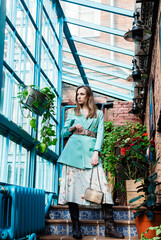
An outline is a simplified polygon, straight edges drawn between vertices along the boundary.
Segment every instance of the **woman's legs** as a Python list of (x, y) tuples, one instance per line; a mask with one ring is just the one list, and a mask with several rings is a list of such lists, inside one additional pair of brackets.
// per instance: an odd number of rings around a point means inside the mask
[(73, 202), (68, 202), (69, 209), (72, 222), (73, 226), (73, 238), (78, 239), (82, 239), (82, 236), (80, 228), (79, 213), (79, 211), (78, 204), (77, 204)]
[(113, 213), (112, 204), (102, 204), (103, 214), (104, 212), (105, 228), (105, 236), (107, 237), (120, 238), (124, 238), (124, 235), (118, 232), (115, 226), (114, 225)]

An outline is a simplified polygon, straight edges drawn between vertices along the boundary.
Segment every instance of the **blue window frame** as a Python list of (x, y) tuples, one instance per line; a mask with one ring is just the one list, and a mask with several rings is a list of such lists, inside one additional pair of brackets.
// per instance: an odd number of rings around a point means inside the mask
[[(1, 16), (3, 23), (0, 40), (4, 45), (0, 50), (0, 61), (3, 62), (3, 68), (0, 69), (0, 76), (3, 76), (0, 82), (1, 103), (0, 108), (0, 116), (2, 120), (0, 124), (0, 154), (0, 163), (2, 167), (0, 171), (0, 182), (4, 182), (24, 186), (42, 188), (47, 191), (58, 192), (58, 167), (55, 163), (59, 153), (60, 135), (60, 117), (61, 95), (62, 43), (62, 27), (63, 21), (61, 16), (57, 12), (56, 4), (50, 0), (6, 0), (2, 0), (0, 7)], [(33, 134), (32, 130), (29, 124), (29, 119), (24, 117), (28, 114), (28, 110), (22, 110), (17, 98), (20, 88), (19, 84), (31, 85), (35, 85), (41, 88), (47, 86), (52, 88), (56, 95), (55, 106), (56, 114), (53, 118), (52, 122), (55, 126), (56, 133), (58, 141), (56, 146), (50, 148), (43, 156), (35, 151), (35, 145), (32, 138)], [(39, 132), (41, 128), (40, 123), (41, 117), (38, 117), (38, 140), (39, 138)], [(24, 128), (25, 134), (23, 131), (20, 127)]]

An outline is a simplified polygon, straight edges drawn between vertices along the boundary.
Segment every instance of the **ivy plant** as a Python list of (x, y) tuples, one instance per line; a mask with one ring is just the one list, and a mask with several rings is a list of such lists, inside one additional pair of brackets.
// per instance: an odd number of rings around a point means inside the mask
[[(42, 115), (41, 121), (40, 140), (41, 141), (36, 144), (36, 148), (40, 150), (43, 154), (47, 149), (48, 147), (52, 145), (56, 145), (57, 140), (55, 136), (56, 136), (53, 123), (52, 125), (51, 123), (51, 119), (55, 114), (55, 107), (54, 105), (55, 95), (53, 92), (51, 87), (45, 87), (41, 89), (36, 88), (36, 89), (42, 93), (46, 96), (47, 100), (44, 107), (45, 109), (44, 113)], [(19, 102), (22, 104), (23, 104), (25, 99), (28, 97), (29, 93), (29, 92), (28, 88), (24, 87), (18, 94), (18, 96), (20, 100)], [(29, 114), (28, 113), (27, 118), (30, 118), (30, 126), (36, 131), (37, 131), (38, 119), (33, 116), (33, 113), (32, 116)], [(36, 98), (33, 103), (34, 107), (38, 108), (40, 103), (38, 98)], [(21, 105), (21, 109), (22, 108), (28, 109), (34, 113), (36, 112), (31, 108), (25, 105)], [(31, 85), (30, 88), (34, 88), (36, 87), (33, 85)], [(37, 138), (35, 138), (35, 141), (37, 141)]]

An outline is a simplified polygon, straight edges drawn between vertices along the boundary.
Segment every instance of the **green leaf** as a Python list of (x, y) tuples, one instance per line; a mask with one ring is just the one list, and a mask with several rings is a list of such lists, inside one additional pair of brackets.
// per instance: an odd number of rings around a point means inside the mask
[(47, 147), (45, 143), (41, 143), (39, 146), (39, 148), (43, 154), (45, 152), (46, 148)]
[(148, 207), (153, 206), (157, 205), (156, 204), (156, 195), (154, 194), (149, 194), (147, 197), (147, 205)]
[(148, 193), (154, 193), (156, 188), (156, 184), (157, 183), (154, 182), (150, 183), (150, 184), (148, 188)]
[(33, 104), (37, 109), (39, 105), (39, 103), (37, 99), (36, 98), (33, 103)]
[(26, 98), (28, 94), (28, 92), (25, 88), (22, 93), (23, 98)]
[(147, 210), (146, 214), (147, 218), (151, 221), (152, 220), (154, 216), (154, 212), (151, 210)]
[(156, 169), (155, 168), (160, 158), (160, 155), (154, 163), (152, 169)]
[(132, 203), (138, 200), (143, 197), (144, 197), (144, 195), (140, 195), (140, 196), (134, 198), (129, 201), (129, 203)]
[(36, 118), (33, 117), (30, 121), (30, 125), (35, 131), (36, 127)]

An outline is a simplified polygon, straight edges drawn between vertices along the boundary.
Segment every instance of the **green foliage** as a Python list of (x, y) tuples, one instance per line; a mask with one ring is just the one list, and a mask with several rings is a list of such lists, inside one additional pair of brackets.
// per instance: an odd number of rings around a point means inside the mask
[[(160, 226), (152, 227), (150, 227), (145, 231), (146, 232), (141, 234), (141, 240), (152, 240), (150, 239), (154, 240), (158, 240), (161, 239), (160, 234), (161, 236), (161, 224)], [(155, 230), (156, 232), (156, 237), (150, 238), (145, 237), (145, 234), (146, 233), (150, 232), (148, 231), (150, 230)]]
[[(119, 176), (120, 181), (114, 186), (114, 190), (118, 189), (118, 188), (124, 191), (124, 180), (133, 179), (137, 178), (142, 177), (143, 170), (147, 169), (147, 165), (144, 155), (145, 157), (146, 150), (149, 143), (147, 136), (146, 130), (146, 126), (139, 123), (127, 122), (126, 121), (126, 125), (118, 126), (114, 126), (113, 122), (105, 122), (105, 131), (103, 147), (101, 153), (101, 155), (103, 162), (104, 169), (111, 173), (111, 177)], [(142, 155), (141, 155), (136, 152), (131, 148), (132, 146), (137, 149), (141, 151)], [(116, 148), (122, 149), (119, 155), (116, 155)], [(123, 174), (122, 172), (120, 167), (123, 169)], [(119, 168), (117, 166), (121, 166), (119, 167)], [(142, 170), (141, 167), (139, 167), (142, 166)]]
[[(40, 150), (43, 153), (47, 150), (48, 146), (55, 145), (56, 145), (57, 139), (55, 138), (56, 134), (54, 128), (53, 130), (54, 125), (51, 124), (51, 119), (55, 113), (55, 108), (54, 103), (55, 95), (53, 92), (51, 87), (47, 87), (40, 89), (36, 88), (38, 90), (46, 96), (48, 100), (44, 107), (45, 107), (46, 111), (43, 114), (41, 120), (40, 140), (40, 143), (37, 143), (36, 148)], [(28, 90), (22, 86), (23, 87), (22, 91), (18, 93), (18, 98), (20, 98), (20, 103), (23, 104), (24, 98), (25, 100), (28, 96)], [(36, 132), (37, 130), (38, 120), (39, 119), (29, 115), (26, 117), (30, 118), (30, 125)], [(33, 103), (33, 104), (35, 107), (39, 107), (39, 99), (35, 99)], [(36, 112), (32, 110), (32, 109), (25, 105), (23, 108), (28, 109), (34, 113)], [(35, 89), (35, 85), (31, 85), (30, 87)]]
[[(157, 181), (157, 173), (153, 173), (154, 169), (154, 165), (155, 167), (159, 160), (159, 156), (157, 160), (156, 161), (155, 150), (154, 142), (153, 139), (150, 143), (150, 144), (148, 147), (146, 156), (144, 157), (148, 165), (147, 168), (148, 171), (146, 172), (148, 173), (144, 178), (144, 182), (136, 188), (138, 189), (137, 192), (143, 194), (144, 192), (145, 197), (144, 201), (139, 207), (138, 205), (136, 209), (135, 207), (136, 212), (134, 216), (135, 218), (140, 215), (144, 213), (146, 213), (147, 218), (150, 220), (152, 220), (154, 216), (155, 215), (154, 210), (161, 210), (161, 206), (158, 202), (157, 204), (157, 196), (161, 195), (156, 191), (156, 186), (160, 185), (161, 183)], [(130, 200), (129, 203), (135, 202), (137, 200), (134, 198)], [(139, 151), (134, 148), (132, 149), (138, 154), (140, 154)], [(144, 207), (144, 209), (141, 209), (141, 207)]]

